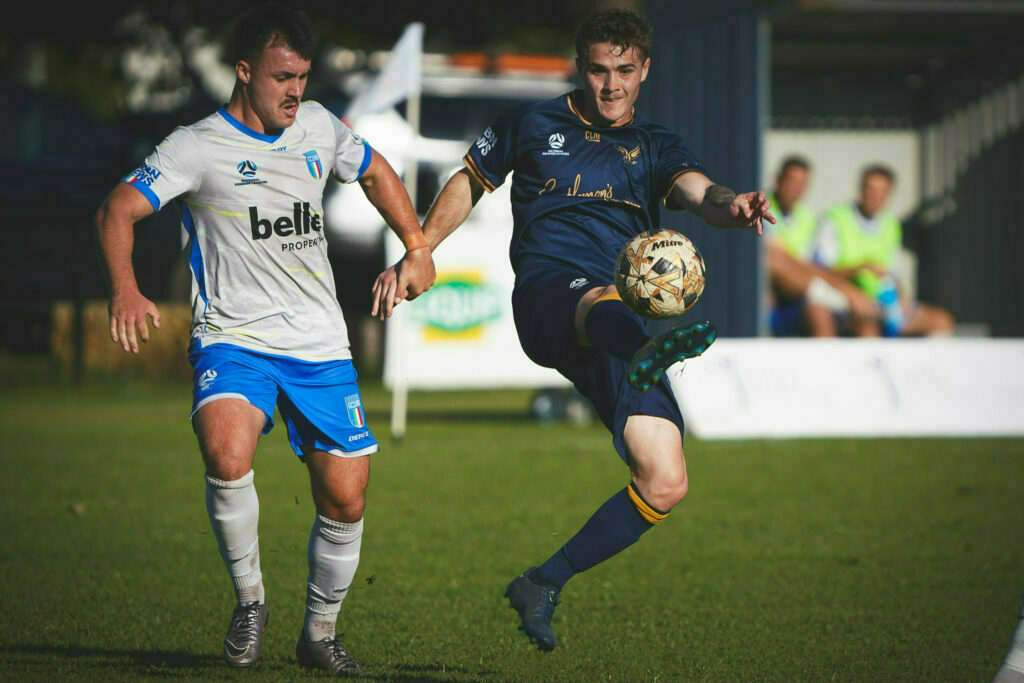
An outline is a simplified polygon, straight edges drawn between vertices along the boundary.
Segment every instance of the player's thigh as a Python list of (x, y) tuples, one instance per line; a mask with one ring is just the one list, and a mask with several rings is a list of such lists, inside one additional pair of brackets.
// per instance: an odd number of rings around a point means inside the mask
[(321, 450), (315, 450), (305, 455), (305, 462), (309, 472), (311, 489), (315, 505), (319, 514), (335, 521), (351, 523), (357, 521), (362, 517), (365, 506), (365, 491), (368, 484), (370, 461), (369, 455), (353, 457), (343, 457)]
[(634, 413), (628, 417), (624, 430), (624, 437), (628, 458), (628, 462), (634, 482), (646, 500), (655, 507), (664, 510), (669, 509), (686, 495), (688, 483), (681, 432), (676, 423), (666, 418)]
[(202, 405), (195, 413), (193, 420), (206, 470), (213, 477), (226, 481), (232, 481), (242, 477), (251, 470), (258, 439), (267, 419), (264, 412), (246, 400), (238, 398), (223, 398)]

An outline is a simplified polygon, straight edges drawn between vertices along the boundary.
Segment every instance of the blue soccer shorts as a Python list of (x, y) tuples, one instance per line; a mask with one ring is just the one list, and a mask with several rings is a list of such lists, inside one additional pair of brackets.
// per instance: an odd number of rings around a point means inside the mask
[(357, 381), (357, 375), (351, 360), (312, 362), (253, 351), (229, 344), (214, 344), (202, 349), (194, 342), (190, 348), (189, 359), (193, 366), (193, 401), (190, 419), (203, 405), (222, 398), (241, 398), (263, 411), (267, 418), (262, 433), (268, 434), (274, 426), (273, 415), (276, 405), (287, 427), (289, 441), (296, 455), (301, 459), (314, 450), (322, 450), (343, 457), (358, 457), (377, 452), (380, 448), (367, 426)]
[(516, 327), (523, 350), (533, 362), (556, 370), (572, 382), (579, 392), (590, 400), (601, 420), (612, 434), (614, 446), (621, 459), (628, 463), (624, 437), (625, 424), (630, 415), (641, 414), (669, 419), (684, 435), (684, 421), (674, 396), (664, 380), (646, 392), (635, 391), (628, 383), (628, 363), (600, 350), (581, 347), (576, 341), (575, 312), (579, 301), (590, 289), (611, 283), (591, 282), (584, 274), (573, 272), (562, 266), (534, 260), (528, 265), (520, 264), (512, 296), (513, 311)]

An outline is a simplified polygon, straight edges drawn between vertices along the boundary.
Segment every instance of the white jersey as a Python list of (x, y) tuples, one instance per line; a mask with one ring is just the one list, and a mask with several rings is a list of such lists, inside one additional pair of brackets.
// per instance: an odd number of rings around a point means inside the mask
[(254, 350), (310, 361), (351, 359), (346, 327), (336, 295), (334, 279), (328, 259), (322, 199), (329, 173), (345, 184), (358, 180), (371, 161), (371, 147), (316, 101), (301, 103), (293, 124), (273, 137), (251, 130), (222, 109), (195, 124), (175, 129), (137, 169), (123, 179), (144, 194), (156, 210), (177, 197), (181, 212), (183, 249), (192, 277), (192, 342), (202, 345), (228, 343)]

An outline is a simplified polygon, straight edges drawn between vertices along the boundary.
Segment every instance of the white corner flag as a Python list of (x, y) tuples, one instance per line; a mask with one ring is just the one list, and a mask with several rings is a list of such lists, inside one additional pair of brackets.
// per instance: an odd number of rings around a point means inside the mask
[[(351, 102), (344, 116), (352, 122), (361, 115), (379, 113), (390, 109), (403, 100), (408, 100), (406, 117), (413, 134), (413, 143), (406, 151), (408, 156), (404, 181), (413, 206), (417, 205), (418, 144), (420, 129), (420, 97), (422, 81), (422, 52), (424, 28), (423, 23), (410, 23), (393, 48), (389, 61), (368, 87)], [(405, 435), (407, 418), (408, 379), (405, 367), (404, 332), (393, 319), (388, 321), (388, 328), (394, 342), (392, 359), (396, 367), (392, 393), (391, 433), (394, 440), (399, 440)]]
[(368, 87), (351, 102), (345, 114), (346, 119), (352, 120), (363, 114), (381, 112), (412, 96), (420, 94), (422, 77), (422, 51), (424, 28), (423, 23), (410, 23), (394, 46), (390, 58), (385, 66)]

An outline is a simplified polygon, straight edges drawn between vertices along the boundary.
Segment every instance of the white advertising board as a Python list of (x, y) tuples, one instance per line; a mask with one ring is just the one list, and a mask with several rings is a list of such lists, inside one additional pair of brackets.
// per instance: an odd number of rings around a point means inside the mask
[(778, 438), (832, 436), (979, 436), (1024, 435), (1024, 341), (1020, 340), (950, 339), (904, 340), (723, 339), (715, 343), (704, 356), (669, 371), (689, 431), (702, 439)]
[[(520, 346), (512, 315), (511, 300), (514, 278), (508, 256), (512, 225), (507, 194), (496, 192), (481, 199), (473, 214), (486, 219), (470, 220), (452, 234), (433, 254), (438, 277), (433, 288), (417, 299), (397, 305), (387, 325), (384, 378), (388, 388), (394, 388), (399, 377), (403, 377), (410, 389), (545, 387), (567, 386), (568, 382), (556, 372), (536, 365), (526, 357)], [(389, 234), (386, 251), (388, 263), (394, 263), (404, 252), (400, 242)]]

